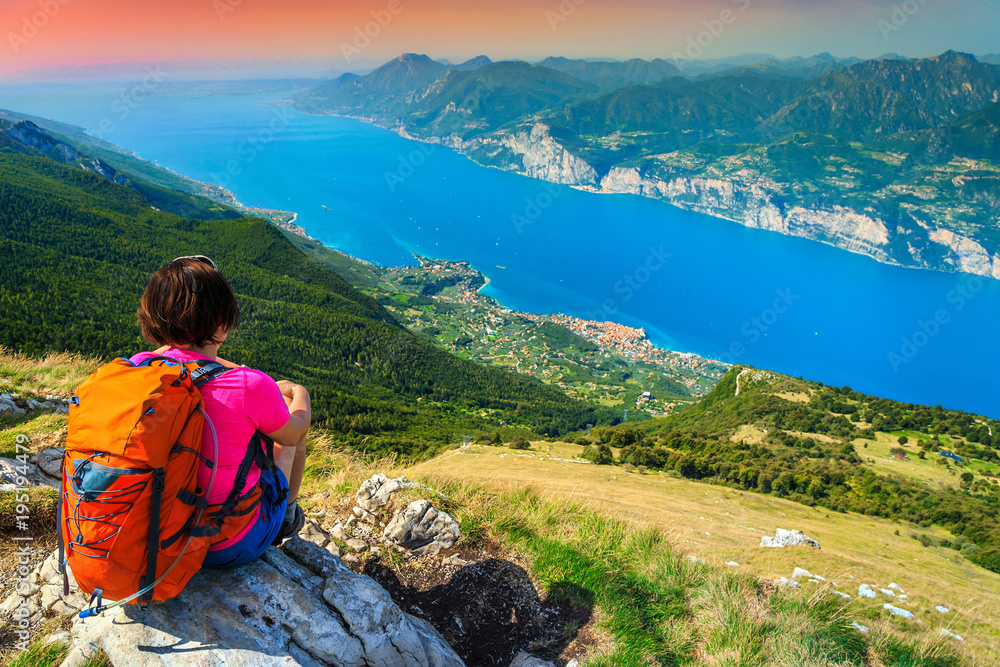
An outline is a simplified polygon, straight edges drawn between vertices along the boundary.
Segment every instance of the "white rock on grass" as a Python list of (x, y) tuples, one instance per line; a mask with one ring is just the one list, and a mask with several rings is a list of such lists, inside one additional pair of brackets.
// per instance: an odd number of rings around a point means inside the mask
[(960, 642), (964, 642), (963, 637), (950, 631), (946, 629), (942, 629), (941, 634), (956, 640)]
[(740, 564), (734, 561), (729, 561), (724, 563), (726, 564), (724, 565), (731, 567), (739, 567)]
[(852, 626), (860, 632), (864, 634), (869, 634), (869, 629), (865, 626), (862, 625), (857, 622), (852, 622)]
[(879, 589), (883, 594), (889, 597), (895, 597), (895, 595), (894, 591), (887, 589)]
[(895, 583), (891, 583), (887, 588), (891, 589), (902, 592), (902, 591), (901, 587), (897, 584)]
[(774, 537), (765, 536), (761, 538), (760, 547), (767, 547), (780, 548), (804, 544), (819, 549), (821, 548), (819, 543), (815, 540), (807, 536), (800, 531), (789, 530), (778, 528)]
[(830, 593), (844, 598), (848, 600), (853, 600), (852, 596), (846, 593), (836, 590), (831, 590)]
[(827, 581), (824, 577), (810, 573), (809, 571), (801, 568), (796, 567), (793, 572), (792, 577), (796, 579), (801, 578), (807, 578), (816, 581)]
[(798, 588), (799, 586), (798, 582), (783, 577), (775, 581), (779, 587)]
[(951, 611), (952, 610), (948, 607), (943, 605), (939, 605), (935, 607), (935, 610), (939, 612), (940, 613), (947, 613)]
[(900, 608), (888, 603), (883, 605), (883, 609), (887, 610), (892, 614), (898, 616), (908, 619), (914, 619), (914, 614), (906, 610)]
[(877, 595), (873, 589), (866, 584), (862, 584), (859, 588), (858, 593), (858, 597), (867, 598), (871, 598), (873, 599), (877, 597)]

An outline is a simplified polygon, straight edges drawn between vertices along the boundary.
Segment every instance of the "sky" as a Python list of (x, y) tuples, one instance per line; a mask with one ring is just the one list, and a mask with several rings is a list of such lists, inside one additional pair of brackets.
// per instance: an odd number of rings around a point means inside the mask
[(806, 56), (828, 51), (836, 56), (873, 57), (891, 52), (921, 58), (953, 49), (981, 55), (1000, 52), (1000, 0), (492, 0), (488, 2), (449, 0), (0, 0), (0, 79), (27, 79), (117, 72), (138, 63), (174, 64), (177, 71), (301, 76), (374, 67), (402, 53), (415, 52), (457, 62), (483, 53), (495, 60), (518, 58), (534, 61), (551, 55), (596, 58), (722, 58), (744, 53), (765, 52), (779, 57)]

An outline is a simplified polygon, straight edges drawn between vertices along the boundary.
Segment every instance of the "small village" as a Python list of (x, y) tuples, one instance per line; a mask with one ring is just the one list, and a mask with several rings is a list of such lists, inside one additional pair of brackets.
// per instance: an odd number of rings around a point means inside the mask
[(480, 292), (489, 281), (467, 263), (419, 258), (420, 266), (384, 269), (382, 287), (388, 293), (380, 300), (402, 323), (440, 346), (469, 360), (504, 367), (561, 388), (567, 395), (622, 409), (624, 419), (630, 410), (633, 418), (660, 417), (707, 394), (729, 368), (721, 362), (655, 347), (644, 330), (615, 323), (584, 320), (560, 314), (543, 315), (520, 312), (504, 308), (492, 298)]

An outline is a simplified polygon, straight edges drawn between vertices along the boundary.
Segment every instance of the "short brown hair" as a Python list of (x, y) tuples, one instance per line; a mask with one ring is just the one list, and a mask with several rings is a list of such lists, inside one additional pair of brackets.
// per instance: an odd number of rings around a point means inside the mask
[(198, 348), (217, 343), (216, 334), (220, 326), (228, 332), (236, 328), (240, 320), (240, 312), (233, 292), (228, 282), (213, 265), (191, 258), (181, 258), (156, 271), (149, 279), (137, 314), (143, 337), (153, 345), (192, 345)]

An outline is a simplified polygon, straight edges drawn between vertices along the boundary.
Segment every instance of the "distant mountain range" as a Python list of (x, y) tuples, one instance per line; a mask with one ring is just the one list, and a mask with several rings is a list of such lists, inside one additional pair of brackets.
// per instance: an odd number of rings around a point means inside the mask
[(479, 162), (547, 180), (608, 192), (626, 192), (655, 197), (751, 226), (819, 240), (890, 263), (1000, 277), (1000, 155), (997, 148), (1000, 65), (952, 50), (937, 57), (913, 60), (891, 54), (867, 61), (822, 54), (808, 58), (778, 59), (763, 53), (723, 62), (654, 60), (594, 61), (551, 57), (533, 65), (522, 61), (493, 62), (483, 56), (454, 67), (417, 54), (405, 54), (364, 76), (347, 74), (314, 87), (295, 99), (303, 112), (359, 117), (417, 139), (452, 146)]

